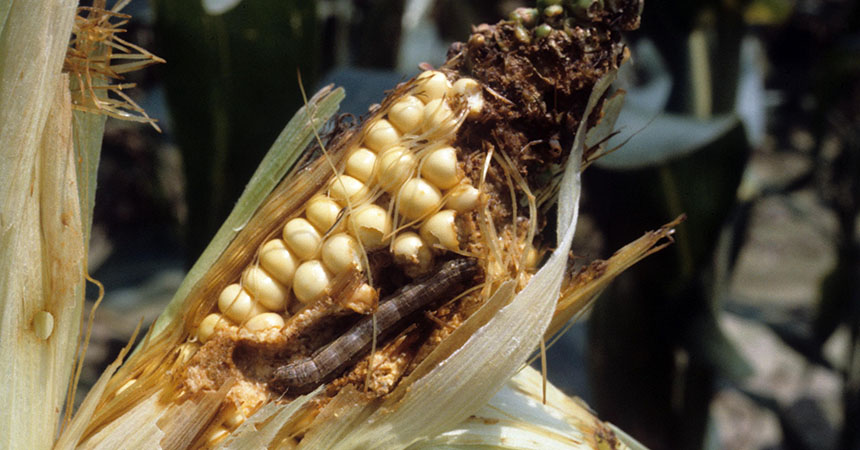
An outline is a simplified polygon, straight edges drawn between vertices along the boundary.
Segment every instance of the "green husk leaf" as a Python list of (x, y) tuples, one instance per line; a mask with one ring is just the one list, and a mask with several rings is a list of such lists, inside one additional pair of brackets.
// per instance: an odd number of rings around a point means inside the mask
[(153, 326), (151, 336), (155, 338), (180, 311), (185, 298), (193, 287), (209, 269), (241, 230), (269, 194), (292, 167), (319, 130), (333, 117), (345, 95), (343, 89), (328, 86), (313, 96), (305, 107), (301, 108), (293, 117), (278, 137), (252, 177), (231, 213), (185, 278), (170, 303), (159, 317)]

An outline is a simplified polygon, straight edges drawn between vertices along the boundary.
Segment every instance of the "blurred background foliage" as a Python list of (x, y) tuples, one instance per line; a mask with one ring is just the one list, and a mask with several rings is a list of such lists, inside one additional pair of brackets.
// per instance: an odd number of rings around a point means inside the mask
[[(647, 0), (641, 30), (627, 36), (634, 56), (617, 85), (627, 91), (627, 103), (610, 146), (620, 148), (586, 172), (582, 222), (575, 247), (583, 262), (608, 256), (617, 248), (683, 212), (688, 218), (679, 228), (675, 245), (643, 261), (605, 292), (588, 319), (574, 326), (549, 352), (550, 379), (571, 394), (583, 397), (601, 415), (652, 448), (733, 448), (860, 449), (860, 224), (860, 8), (851, 0)], [(88, 358), (92, 378), (124, 342), (140, 316), (152, 320), (231, 208), (265, 151), (301, 103), (297, 72), (309, 94), (330, 81), (347, 87), (343, 111), (359, 117), (399, 81), (418, 73), (418, 63), (442, 64), (448, 43), (467, 38), (471, 24), (497, 21), (523, 2), (478, 0), (187, 0), (137, 0), (130, 5), (129, 39), (155, 51), (168, 63), (135, 76), (137, 101), (165, 126), (163, 135), (134, 124), (109, 121), (97, 194), (91, 270), (108, 288)]]

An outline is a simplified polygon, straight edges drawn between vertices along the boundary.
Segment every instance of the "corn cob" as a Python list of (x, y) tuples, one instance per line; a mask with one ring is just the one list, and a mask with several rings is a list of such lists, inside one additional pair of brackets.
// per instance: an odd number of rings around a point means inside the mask
[[(534, 272), (550, 238), (539, 234), (563, 165), (579, 124), (595, 125), (598, 116), (581, 116), (596, 81), (619, 66), (625, 55), (618, 30), (634, 28), (638, 22), (638, 1), (601, 10), (593, 7), (581, 12), (588, 20), (577, 19), (552, 5), (541, 10), (518, 10), (515, 20), (478, 27), (467, 43), (452, 45), (447, 63), (398, 86), (359, 128), (337, 132), (321, 149), (322, 156), (294, 171), (262, 207), (237, 240), (189, 296), (182, 322), (122, 369), (125, 380), (105, 399), (107, 417), (124, 410), (123, 395), (139, 399), (158, 391), (163, 403), (198, 400), (215, 391), (222, 397), (222, 405), (191, 442), (196, 446), (211, 446), (223, 440), (265, 403), (298, 396), (276, 380), (291, 367), (327, 354), (336, 359), (338, 373), (314, 374), (305, 369), (302, 381), (326, 382), (323, 394), (314, 401), (318, 408), (346, 387), (359, 388), (369, 398), (383, 397), (510, 278), (522, 289)], [(450, 286), (476, 284), (475, 289), (461, 289), (422, 300), (431, 318), (396, 330), (385, 321), (384, 329), (362, 328), (394, 335), (369, 354), (341, 355), (324, 346), (352, 333), (357, 314), (373, 314), (381, 297), (398, 303), (398, 290), (421, 285), (443, 263), (462, 259), (478, 266), (481, 277), (458, 278)], [(176, 348), (164, 364), (145, 360), (166, 348)], [(172, 381), (167, 388), (153, 381), (153, 373), (169, 373)], [(100, 430), (96, 424), (85, 435), (91, 437)]]

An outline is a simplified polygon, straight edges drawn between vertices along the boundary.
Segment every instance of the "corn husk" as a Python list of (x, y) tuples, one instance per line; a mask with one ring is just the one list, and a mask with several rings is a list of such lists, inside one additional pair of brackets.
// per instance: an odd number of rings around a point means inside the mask
[(82, 307), (85, 251), (76, 177), (76, 160), (73, 147), (71, 102), (67, 77), (60, 72), (75, 14), (75, 1), (4, 2), (0, 8), (0, 133), (0, 235), (0, 260), (5, 264), (0, 276), (0, 371), (6, 380), (0, 394), (4, 406), (0, 415), (0, 448), (48, 449), (53, 443), (76, 353)]

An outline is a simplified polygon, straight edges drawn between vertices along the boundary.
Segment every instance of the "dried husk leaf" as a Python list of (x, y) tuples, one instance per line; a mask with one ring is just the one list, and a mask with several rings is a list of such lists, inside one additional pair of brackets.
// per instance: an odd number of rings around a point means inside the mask
[(522, 449), (627, 449), (626, 445), (615, 437), (610, 425), (601, 421), (577, 399), (569, 397), (551, 384), (547, 385), (545, 403), (542, 397), (542, 374), (531, 367), (526, 367), (507, 383), (503, 389), (490, 400), (488, 404), (454, 428), (432, 438), (409, 447), (410, 450), (472, 448), (476, 447)]
[[(0, 397), (4, 406), (0, 415), (0, 448), (48, 449), (53, 443), (74, 360), (81, 314), (84, 251), (77, 191), (71, 124), (71, 107), (67, 78), (61, 75), (62, 63), (75, 12), (75, 1), (41, 1), (8, 3), (0, 12), (5, 18), (0, 43), (0, 180), (0, 259), (6, 264), (0, 274), (0, 371), (6, 378)], [(35, 330), (33, 320), (35, 315), (53, 317), (53, 329)]]

